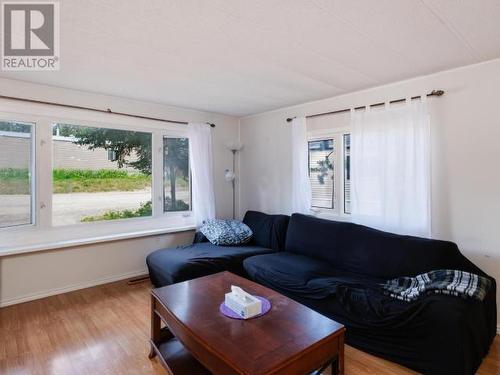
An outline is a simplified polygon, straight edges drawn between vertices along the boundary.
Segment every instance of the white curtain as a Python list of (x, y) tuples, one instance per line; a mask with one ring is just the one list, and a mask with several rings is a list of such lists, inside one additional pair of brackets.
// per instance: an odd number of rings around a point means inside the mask
[(306, 118), (302, 117), (293, 119), (291, 126), (292, 130), (292, 212), (297, 212), (306, 214), (310, 214), (311, 202), (311, 189), (308, 171), (308, 148), (306, 122)]
[(189, 144), (189, 158), (192, 180), (192, 205), (197, 228), (202, 225), (204, 221), (215, 218), (215, 200), (213, 174), (213, 161), (212, 144), (211, 127), (205, 123), (189, 123), (187, 126), (188, 130)]
[(423, 94), (421, 100), (407, 99), (404, 105), (392, 105), (386, 104), (384, 108), (375, 108), (358, 111), (353, 111), (351, 119), (351, 178), (352, 200), (352, 220), (357, 223), (396, 233), (430, 237), (431, 226), (430, 217), (430, 123), (426, 98)]

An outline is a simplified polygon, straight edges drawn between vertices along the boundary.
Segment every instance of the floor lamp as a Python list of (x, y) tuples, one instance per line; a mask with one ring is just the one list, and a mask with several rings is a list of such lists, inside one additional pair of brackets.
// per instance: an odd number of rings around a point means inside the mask
[(232, 170), (228, 169), (224, 170), (224, 177), (226, 181), (232, 183), (232, 218), (235, 219), (235, 203), (236, 198), (235, 193), (235, 187), (236, 177), (235, 173), (236, 161), (236, 153), (240, 151), (243, 146), (239, 143), (231, 144), (227, 145), (227, 147), (232, 153)]

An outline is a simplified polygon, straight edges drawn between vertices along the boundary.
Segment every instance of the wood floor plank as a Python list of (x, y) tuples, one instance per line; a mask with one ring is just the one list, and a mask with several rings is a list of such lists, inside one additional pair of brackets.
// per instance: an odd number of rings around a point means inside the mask
[[(0, 375), (78, 375), (155, 374), (162, 375), (166, 374), (157, 359), (148, 360), (150, 284), (146, 282), (128, 286), (126, 281), (121, 281), (0, 309)], [(346, 375), (412, 375), (416, 373), (401, 366), (365, 353), (348, 346), (345, 353), (346, 363)], [(500, 373), (500, 338), (498, 334), (489, 354), (478, 371), (477, 375), (495, 375)]]

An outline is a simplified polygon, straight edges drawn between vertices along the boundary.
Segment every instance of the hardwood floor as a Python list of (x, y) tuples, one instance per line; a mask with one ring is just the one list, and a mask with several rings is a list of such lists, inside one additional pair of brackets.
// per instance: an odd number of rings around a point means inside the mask
[[(60, 295), (0, 309), (0, 375), (21, 374), (62, 375), (93, 374), (105, 375), (110, 374), (166, 374), (157, 359), (148, 360), (149, 347), (148, 343), (150, 326), (149, 295), (150, 286), (147, 282), (130, 286), (123, 281)], [(402, 375), (415, 373), (400, 366), (364, 353), (350, 347), (346, 347), (346, 375)], [(500, 374), (500, 336), (497, 335), (489, 355), (484, 361), (477, 374), (483, 375)]]

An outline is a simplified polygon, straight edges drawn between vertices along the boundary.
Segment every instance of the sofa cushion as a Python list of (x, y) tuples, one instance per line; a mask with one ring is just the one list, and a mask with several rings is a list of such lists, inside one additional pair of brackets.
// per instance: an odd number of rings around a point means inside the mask
[(245, 259), (243, 263), (245, 270), (252, 279), (285, 293), (291, 293), (313, 299), (322, 299), (334, 293), (336, 285), (342, 284), (359, 285), (376, 285), (383, 280), (334, 269), (326, 262), (302, 255), (286, 252), (275, 253), (255, 256)]
[(249, 243), (250, 245), (260, 246), (278, 251), (283, 250), (285, 246), (285, 242), (288, 224), (290, 217), (285, 215), (269, 215), (261, 212), (253, 211), (247, 211), (243, 220), (244, 223), (249, 226), (253, 233), (253, 235)]
[(413, 276), (435, 269), (456, 269), (475, 273), (477, 268), (465, 260), (454, 243), (450, 242), (394, 234), (351, 223), (326, 220), (299, 214), (292, 214), (288, 228), (286, 242), (286, 251), (308, 256), (327, 262), (336, 269), (388, 279), (403, 276)]
[(159, 287), (227, 270), (240, 275), (245, 275), (242, 265), (244, 259), (254, 255), (271, 253), (272, 250), (260, 247), (246, 245), (244, 246), (223, 247), (214, 245), (209, 242), (203, 242), (175, 248), (157, 250), (147, 256), (146, 261), (152, 283), (157, 287)]
[(211, 219), (203, 224), (200, 230), (203, 235), (213, 244), (221, 246), (226, 246), (241, 245), (249, 242), (253, 234), (251, 229), (245, 224), (238, 220)]

